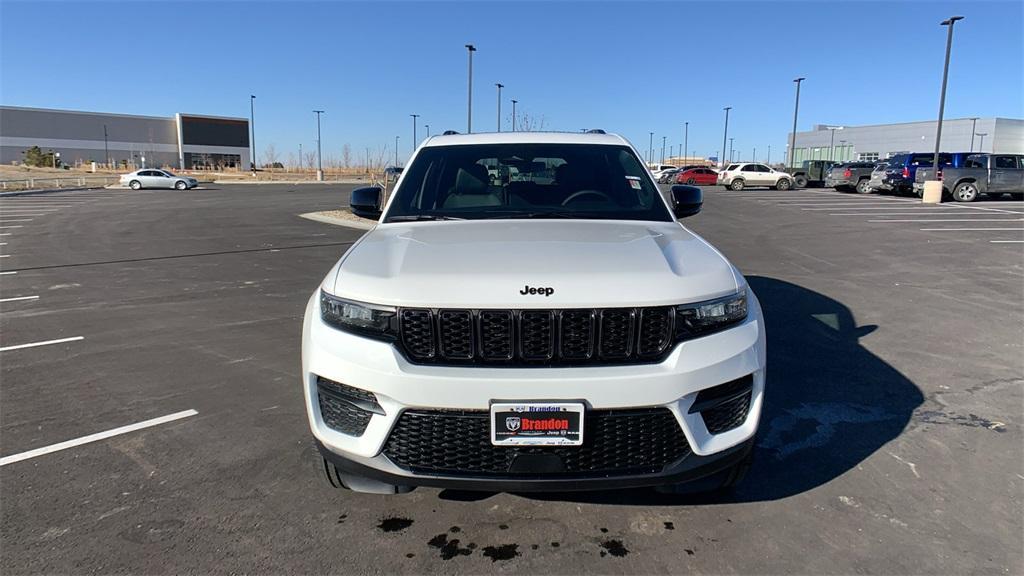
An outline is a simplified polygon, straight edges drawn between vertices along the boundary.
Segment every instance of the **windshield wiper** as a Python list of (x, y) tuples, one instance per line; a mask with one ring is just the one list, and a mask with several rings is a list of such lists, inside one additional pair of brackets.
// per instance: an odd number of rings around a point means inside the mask
[(417, 215), (401, 215), (388, 218), (388, 222), (415, 221), (449, 220), (466, 220), (464, 218), (442, 215), (434, 215), (421, 214)]
[(577, 219), (582, 217), (579, 213), (574, 213), (551, 211), (538, 211), (534, 212), (515, 212), (499, 213), (495, 215), (487, 217), (487, 219), (543, 219), (547, 218), (556, 219)]

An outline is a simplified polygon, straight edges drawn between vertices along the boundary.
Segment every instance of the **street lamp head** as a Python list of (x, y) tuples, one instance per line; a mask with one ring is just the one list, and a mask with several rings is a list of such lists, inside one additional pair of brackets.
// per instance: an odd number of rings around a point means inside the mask
[(728, 107), (725, 107), (722, 109), (726, 111), (731, 110), (732, 107), (730, 106), (726, 106)]
[(252, 99), (254, 99), (257, 97), (254, 95), (250, 95), (251, 100)]
[(797, 83), (799, 83), (805, 80), (807, 78), (803, 77), (799, 77), (793, 80), (793, 81)]
[(964, 19), (964, 16), (954, 16), (950, 18), (941, 22), (940, 25), (946, 26), (947, 25), (951, 25), (955, 22)]
[(474, 45), (470, 44), (466, 44), (465, 46), (468, 50), (470, 52), (476, 51), (476, 49)]
[(504, 85), (500, 83), (496, 83), (495, 85), (500, 89), (500, 88), (504, 88)]

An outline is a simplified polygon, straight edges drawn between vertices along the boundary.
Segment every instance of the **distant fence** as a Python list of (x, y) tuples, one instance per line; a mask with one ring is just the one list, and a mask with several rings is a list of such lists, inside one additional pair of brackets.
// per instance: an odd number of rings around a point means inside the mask
[(92, 187), (101, 187), (119, 182), (119, 175), (99, 176), (78, 177), (74, 176), (56, 177), (44, 177), (8, 180), (0, 180), (0, 192), (69, 188)]

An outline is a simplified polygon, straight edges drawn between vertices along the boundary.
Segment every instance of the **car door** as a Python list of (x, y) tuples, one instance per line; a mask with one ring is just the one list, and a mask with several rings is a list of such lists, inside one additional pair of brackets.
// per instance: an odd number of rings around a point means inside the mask
[(991, 163), (988, 192), (1016, 192), (1020, 187), (1021, 179), (1021, 171), (1019, 167), (1018, 159), (1012, 155), (995, 155), (991, 157)]
[(138, 172), (138, 179), (144, 188), (151, 188), (159, 186), (157, 179), (154, 175), (154, 171), (150, 170), (143, 170)]

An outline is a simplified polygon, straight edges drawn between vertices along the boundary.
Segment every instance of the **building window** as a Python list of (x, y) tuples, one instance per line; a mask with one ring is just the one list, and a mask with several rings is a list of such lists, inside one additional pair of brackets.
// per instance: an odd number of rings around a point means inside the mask
[(879, 161), (879, 152), (862, 152), (858, 154), (858, 160), (863, 161)]

